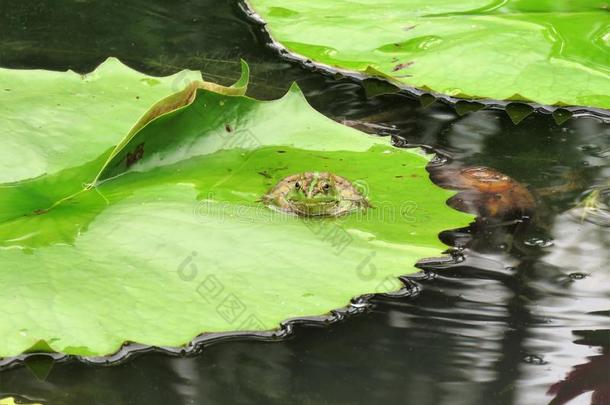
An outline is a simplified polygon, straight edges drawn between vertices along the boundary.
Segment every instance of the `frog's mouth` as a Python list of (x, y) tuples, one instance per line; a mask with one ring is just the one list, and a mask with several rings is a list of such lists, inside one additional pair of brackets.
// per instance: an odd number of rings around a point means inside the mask
[(333, 210), (339, 206), (339, 200), (330, 197), (328, 198), (304, 199), (289, 199), (288, 202), (292, 210), (296, 213), (309, 216), (316, 216), (331, 215)]

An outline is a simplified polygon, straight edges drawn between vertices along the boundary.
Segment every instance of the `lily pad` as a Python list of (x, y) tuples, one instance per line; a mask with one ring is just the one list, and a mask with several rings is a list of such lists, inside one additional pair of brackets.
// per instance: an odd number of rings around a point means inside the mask
[(42, 405), (40, 404), (36, 404), (32, 403), (26, 404), (22, 402), (16, 403), (14, 398), (12, 397), (8, 397), (4, 398), (0, 398), (0, 405)]
[(401, 85), (463, 98), (530, 101), (548, 105), (573, 105), (610, 109), (610, 15), (607, 1), (595, 0), (576, 1), (522, 0), (493, 1), (415, 0), (361, 0), (356, 2), (349, 0), (295, 0), (288, 3), (277, 0), (250, 0), (251, 8), (265, 20), (271, 36), (294, 54), (332, 67), (380, 76)]
[[(2, 104), (11, 106), (11, 114), (0, 118), (2, 159), (30, 152), (32, 157), (3, 165), (0, 194), (0, 301), (4, 316), (0, 317), (0, 358), (42, 349), (77, 355), (106, 355), (116, 352), (126, 341), (156, 346), (180, 346), (204, 332), (259, 331), (275, 329), (285, 319), (325, 314), (350, 302), (350, 298), (368, 293), (395, 291), (401, 285), (396, 277), (415, 271), (414, 264), (420, 258), (439, 255), (444, 248), (436, 236), (442, 230), (466, 225), (472, 217), (447, 208), (445, 201), (453, 194), (432, 185), (424, 168), (429, 159), (419, 151), (390, 147), (389, 139), (368, 135), (329, 120), (310, 107), (296, 85), (280, 100), (264, 102), (243, 96), (247, 79), (245, 64), (242, 79), (232, 88), (197, 81), (168, 96), (177, 78), (199, 79), (191, 71), (167, 78), (146, 78), (111, 59), (83, 80), (72, 73), (0, 70), (0, 83), (12, 90), (2, 94)], [(355, 183), (375, 207), (340, 218), (316, 220), (285, 215), (268, 209), (260, 201), (261, 196), (284, 176), (305, 171), (331, 171)], [(138, 103), (166, 96), (147, 112)]]

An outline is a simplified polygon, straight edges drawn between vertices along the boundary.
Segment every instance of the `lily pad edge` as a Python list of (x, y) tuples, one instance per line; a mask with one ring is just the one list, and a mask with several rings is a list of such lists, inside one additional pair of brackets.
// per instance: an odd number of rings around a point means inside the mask
[[(431, 276), (424, 270), (397, 278), (404, 285), (397, 291), (390, 293), (372, 293), (354, 297), (346, 306), (332, 310), (326, 314), (311, 316), (290, 318), (282, 321), (277, 328), (266, 331), (203, 332), (182, 346), (156, 346), (127, 341), (114, 353), (107, 355), (99, 356), (67, 354), (48, 350), (49, 346), (42, 340), (26, 352), (16, 356), (0, 358), (0, 371), (23, 366), (29, 358), (36, 356), (47, 356), (52, 358), (54, 362), (62, 362), (75, 360), (81, 363), (97, 366), (123, 364), (135, 356), (147, 353), (159, 353), (171, 356), (188, 356), (197, 355), (205, 347), (214, 344), (237, 340), (243, 340), (267, 342), (278, 342), (288, 339), (294, 335), (296, 326), (318, 326), (327, 327), (352, 317), (366, 312), (373, 306), (372, 299), (376, 297), (383, 297), (393, 299), (402, 299), (416, 296), (421, 289), (417, 281), (430, 280)], [(443, 264), (447, 264), (447, 260), (443, 260)]]

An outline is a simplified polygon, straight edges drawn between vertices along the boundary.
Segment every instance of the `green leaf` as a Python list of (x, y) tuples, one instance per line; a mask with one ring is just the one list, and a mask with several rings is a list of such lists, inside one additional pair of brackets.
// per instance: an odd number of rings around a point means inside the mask
[(40, 404), (36, 404), (32, 403), (26, 404), (20, 401), (19, 403), (16, 403), (14, 397), (8, 397), (4, 398), (0, 398), (0, 405), (42, 405)]
[(358, 1), (294, 0), (288, 3), (277, 0), (250, 0), (252, 7), (266, 22), (271, 36), (293, 53), (332, 67), (357, 71), (385, 78), (395, 83), (456, 97), (530, 101), (550, 105), (573, 105), (610, 108), (610, 16), (607, 2), (600, 0), (465, 0), (414, 0)]
[[(248, 68), (234, 88), (200, 82), (198, 76), (187, 71), (170, 78), (146, 78), (111, 59), (82, 81), (72, 73), (1, 70), (0, 83), (14, 87), (4, 99), (13, 112), (0, 120), (3, 159), (33, 148), (33, 162), (4, 166), (0, 190), (0, 304), (4, 310), (0, 322), (0, 357), (45, 350), (81, 355), (104, 355), (116, 352), (127, 341), (157, 346), (181, 346), (203, 332), (258, 331), (274, 329), (285, 319), (325, 314), (350, 302), (350, 298), (368, 293), (394, 291), (400, 287), (397, 277), (415, 271), (414, 264), (420, 257), (437, 256), (444, 248), (437, 238), (439, 231), (466, 225), (471, 217), (448, 208), (444, 201), (453, 194), (432, 185), (424, 168), (428, 159), (417, 150), (391, 148), (388, 139), (368, 135), (323, 117), (309, 106), (296, 85), (280, 100), (263, 102), (243, 96)], [(337, 219), (308, 220), (271, 211), (258, 199), (284, 176), (305, 171), (330, 171), (352, 180), (375, 207)], [(184, 84), (185, 75), (195, 81), (171, 96), (172, 81)], [(137, 107), (142, 99), (154, 106), (147, 112)]]

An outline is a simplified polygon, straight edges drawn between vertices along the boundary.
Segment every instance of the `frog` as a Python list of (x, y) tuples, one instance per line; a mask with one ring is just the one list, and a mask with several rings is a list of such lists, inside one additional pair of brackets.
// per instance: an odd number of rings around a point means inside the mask
[(355, 211), (362, 210), (372, 207), (369, 202), (350, 181), (343, 177), (329, 172), (304, 172), (285, 177), (281, 180), (264, 195), (261, 200), (267, 207), (285, 213), (302, 217), (340, 217)]

